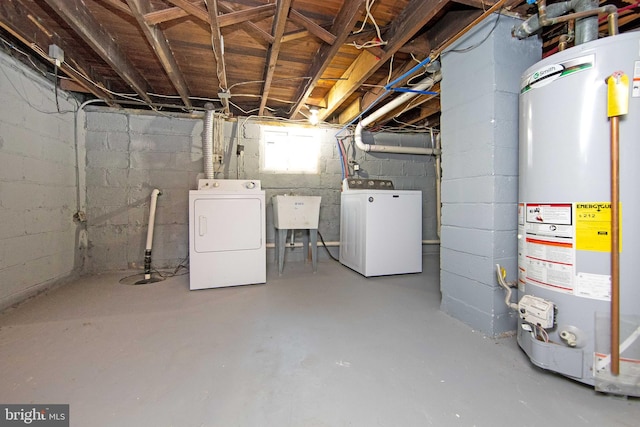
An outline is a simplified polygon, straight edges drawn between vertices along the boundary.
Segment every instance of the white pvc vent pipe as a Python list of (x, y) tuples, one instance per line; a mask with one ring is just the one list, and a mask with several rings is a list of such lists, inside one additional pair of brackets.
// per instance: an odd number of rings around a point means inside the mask
[[(355, 144), (360, 149), (366, 152), (382, 152), (403, 154), (426, 155), (440, 155), (440, 148), (413, 147), (407, 147), (383, 145), (372, 145), (363, 143), (362, 138), (362, 129), (394, 109), (406, 103), (420, 93), (406, 92), (391, 101), (361, 121), (356, 127), (354, 137)], [(441, 73), (439, 72), (422, 80), (415, 86), (411, 89), (418, 91), (422, 91), (429, 90), (436, 83), (441, 80)]]
[(155, 219), (157, 200), (158, 196), (162, 194), (159, 189), (154, 189), (151, 194), (150, 209), (149, 219), (147, 233), (145, 253), (144, 263), (145, 275), (145, 280), (147, 281), (151, 279), (151, 259), (153, 239), (153, 235)]

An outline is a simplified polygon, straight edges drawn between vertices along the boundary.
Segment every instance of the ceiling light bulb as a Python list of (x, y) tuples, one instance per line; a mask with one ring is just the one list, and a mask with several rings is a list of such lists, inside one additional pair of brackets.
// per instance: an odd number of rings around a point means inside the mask
[(310, 115), (308, 119), (311, 125), (316, 125), (319, 123), (319, 119), (318, 114), (319, 112), (317, 108), (315, 107), (310, 107), (309, 109)]

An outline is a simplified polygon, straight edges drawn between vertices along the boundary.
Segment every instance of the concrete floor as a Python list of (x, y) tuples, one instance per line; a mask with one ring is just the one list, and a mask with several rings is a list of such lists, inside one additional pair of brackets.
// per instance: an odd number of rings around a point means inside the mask
[(440, 312), (438, 257), (425, 257), (424, 274), (365, 279), (333, 261), (321, 262), (315, 275), (308, 264), (289, 263), (280, 278), (273, 264), (269, 264), (268, 284), (189, 292), (187, 276), (175, 277), (162, 282), (140, 286), (118, 284), (123, 272), (91, 276), (53, 291), (0, 315), (0, 403), (70, 403), (71, 426), (281, 426), (637, 426), (640, 418), (640, 400), (603, 395), (586, 386), (533, 367), (512, 338), (490, 339)]

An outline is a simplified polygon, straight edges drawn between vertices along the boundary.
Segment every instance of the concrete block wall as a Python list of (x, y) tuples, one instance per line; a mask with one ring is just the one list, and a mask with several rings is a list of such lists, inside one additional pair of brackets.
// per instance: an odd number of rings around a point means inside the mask
[(151, 192), (155, 187), (163, 191), (157, 202), (157, 213), (154, 230), (153, 265), (160, 268), (175, 266), (188, 256), (188, 190), (194, 186), (198, 172), (202, 170), (201, 138), (202, 120), (119, 111), (87, 106), (86, 123), (86, 192), (89, 245), (87, 270), (92, 272), (115, 269), (138, 268), (143, 266)]
[(76, 158), (74, 146), (74, 110), (78, 105), (60, 90), (58, 95), (59, 113), (56, 106), (53, 85), (4, 53), (0, 53), (0, 159), (0, 310), (74, 277), (82, 267), (77, 246), (82, 228), (72, 220), (77, 207)]
[(504, 303), (504, 290), (497, 285), (495, 277), (495, 263), (501, 264), (513, 275), (517, 270), (518, 105), (519, 83), (521, 72), (541, 58), (541, 47), (538, 39), (517, 40), (511, 37), (510, 30), (519, 20), (494, 14), (461, 39), (452, 49), (477, 46), (469, 51), (445, 53), (442, 58), (443, 78), (441, 83), (442, 95), (442, 204), (441, 282), (442, 310), (485, 333), (495, 336), (515, 329), (515, 315)]
[[(156, 267), (174, 267), (188, 254), (188, 191), (195, 188), (198, 173), (202, 171), (202, 118), (194, 118), (135, 114), (103, 108), (93, 108), (88, 112), (86, 121), (88, 233), (90, 242), (88, 267), (90, 271), (140, 267), (143, 261), (149, 198), (152, 188), (160, 188), (164, 194), (159, 197), (154, 237), (153, 262)], [(321, 142), (319, 174), (270, 173), (261, 170), (260, 146), (263, 126), (274, 124), (242, 118), (225, 123), (224, 140), (225, 152), (223, 165), (216, 169), (216, 178), (237, 179), (259, 179), (266, 194), (267, 242), (273, 244), (275, 231), (272, 215), (271, 196), (278, 194), (322, 195), (319, 230), (327, 242), (339, 242), (341, 168), (335, 138), (336, 128), (320, 127), (316, 131)], [(432, 158), (419, 156), (355, 154), (362, 168), (361, 175), (376, 178), (392, 178), (399, 189), (423, 189), (424, 210), (423, 239), (436, 239), (435, 196), (435, 175)], [(394, 139), (394, 143), (426, 145), (425, 135), (386, 135), (375, 139), (380, 143)], [(286, 260), (299, 262), (304, 258), (300, 248), (287, 251)], [(245, 146), (241, 158), (236, 155), (237, 144)], [(318, 252), (321, 260), (328, 258), (324, 250)], [(273, 260), (273, 250), (268, 250), (268, 260)], [(438, 246), (428, 246), (424, 250), (435, 251)], [(338, 247), (330, 249), (337, 258)]]

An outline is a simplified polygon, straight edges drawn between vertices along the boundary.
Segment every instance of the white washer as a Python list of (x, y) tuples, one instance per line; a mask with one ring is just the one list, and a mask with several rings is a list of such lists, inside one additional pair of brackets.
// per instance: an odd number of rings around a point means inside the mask
[(266, 282), (265, 207), (265, 192), (261, 190), (260, 181), (252, 180), (217, 180), (209, 179), (199, 181), (199, 189), (189, 191), (190, 290), (262, 283)]
[(394, 190), (391, 181), (385, 180), (349, 179), (344, 181), (341, 197), (340, 250), (340, 263), (367, 277), (411, 273), (418, 273), (422, 271), (422, 192), (418, 190)]

